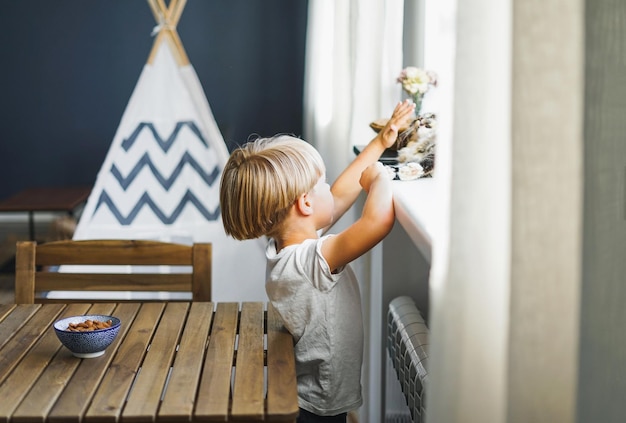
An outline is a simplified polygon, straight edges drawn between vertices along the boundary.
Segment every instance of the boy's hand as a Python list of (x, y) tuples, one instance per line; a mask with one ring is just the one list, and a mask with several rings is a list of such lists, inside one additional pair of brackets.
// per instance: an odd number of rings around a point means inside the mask
[(368, 193), (372, 184), (378, 177), (389, 179), (387, 171), (382, 163), (377, 162), (368, 166), (362, 173), (359, 182), (362, 188)]
[(415, 105), (411, 100), (407, 99), (396, 106), (391, 117), (383, 129), (379, 133), (380, 138), (385, 148), (391, 147), (397, 140), (399, 127), (408, 126), (409, 123), (414, 117), (413, 113), (415, 109)]
[(371, 249), (387, 235), (393, 229), (395, 218), (392, 184), (384, 165), (379, 162), (374, 162), (365, 168), (360, 175), (359, 182), (361, 186), (367, 193), (360, 218), (347, 228), (334, 236), (328, 238), (322, 243), (321, 252), (331, 270), (334, 271), (351, 262)]

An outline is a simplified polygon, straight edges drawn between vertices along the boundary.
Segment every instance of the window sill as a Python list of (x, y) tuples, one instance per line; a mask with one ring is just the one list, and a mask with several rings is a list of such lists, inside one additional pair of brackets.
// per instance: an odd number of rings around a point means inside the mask
[(412, 241), (424, 256), (427, 261), (431, 261), (432, 240), (437, 238), (437, 233), (436, 229), (441, 221), (442, 217), (437, 211), (436, 190), (436, 184), (434, 178), (425, 178), (412, 181), (393, 181), (394, 203), (397, 220), (402, 226)]

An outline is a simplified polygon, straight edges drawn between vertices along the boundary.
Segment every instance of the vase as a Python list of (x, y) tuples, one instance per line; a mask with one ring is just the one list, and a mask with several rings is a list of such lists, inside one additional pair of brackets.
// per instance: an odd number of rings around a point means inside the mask
[(424, 95), (419, 93), (412, 95), (412, 98), (415, 105), (415, 116), (419, 116), (421, 111), (422, 103)]

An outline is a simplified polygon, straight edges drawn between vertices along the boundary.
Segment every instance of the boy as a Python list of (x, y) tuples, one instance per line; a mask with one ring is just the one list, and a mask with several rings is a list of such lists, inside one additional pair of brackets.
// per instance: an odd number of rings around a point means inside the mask
[[(297, 422), (346, 421), (346, 413), (362, 405), (360, 380), (363, 348), (363, 332), (359, 286), (354, 274), (348, 264), (371, 249), (389, 233), (395, 221), (390, 178), (379, 159), (384, 150), (395, 143), (399, 128), (413, 117), (414, 104), (408, 100), (397, 105), (388, 123), (341, 174), (331, 188), (326, 181), (324, 162), (315, 148), (299, 138), (284, 135), (252, 141), (233, 151), (224, 169), (220, 189), (221, 212), (226, 233), (239, 240), (255, 238), (265, 235), (269, 238), (267, 249), (266, 293), (295, 340), (296, 365), (300, 414)], [(354, 204), (362, 188), (368, 193), (360, 219), (339, 234), (320, 236)]]

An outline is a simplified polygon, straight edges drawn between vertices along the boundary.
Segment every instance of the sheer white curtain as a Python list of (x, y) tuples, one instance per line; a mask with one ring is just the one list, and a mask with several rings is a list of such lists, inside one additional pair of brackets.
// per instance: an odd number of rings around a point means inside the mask
[(352, 145), (366, 143), (375, 135), (368, 125), (372, 121), (390, 114), (396, 102), (401, 98), (400, 87), (394, 80), (402, 67), (402, 26), (403, 0), (309, 0), (304, 99), (304, 138), (317, 147), (326, 161), (329, 179), (334, 179), (353, 157)]
[[(401, 87), (394, 81), (402, 68), (402, 40), (404, 0), (309, 0), (304, 99), (304, 138), (319, 150), (326, 163), (329, 182), (334, 180), (354, 157), (353, 145), (366, 144), (376, 135), (368, 125), (372, 121), (390, 115), (395, 105), (401, 98)], [(372, 382), (369, 370), (379, 369), (380, 357), (369, 357), (369, 351), (366, 347), (363, 383), (364, 402), (368, 405), (360, 410), (360, 421), (378, 421), (380, 402), (380, 386), (373, 386), (376, 382), (376, 374)], [(367, 328), (369, 321), (379, 321), (383, 316), (370, 316), (369, 309), (370, 289), (378, 289), (368, 283), (372, 273), (380, 272), (380, 268), (372, 270), (371, 265), (381, 260), (371, 260), (369, 254), (352, 264), (361, 282)], [(355, 220), (360, 208), (355, 206), (337, 224), (333, 231), (340, 230)], [(371, 254), (381, 255), (378, 246)], [(368, 365), (370, 360), (375, 366)]]

